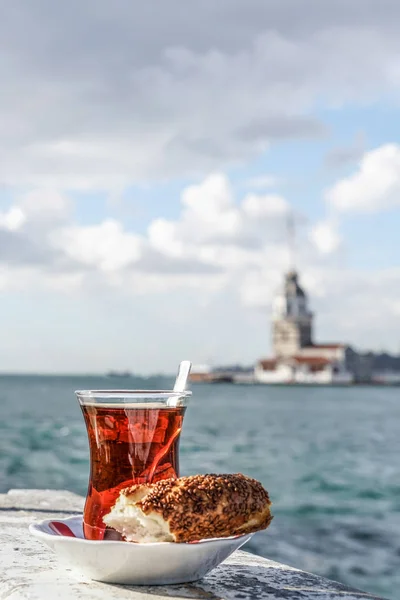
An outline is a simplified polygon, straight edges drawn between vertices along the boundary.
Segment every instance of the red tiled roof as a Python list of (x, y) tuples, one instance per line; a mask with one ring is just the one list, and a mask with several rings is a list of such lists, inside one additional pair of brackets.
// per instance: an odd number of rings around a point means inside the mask
[(291, 357), (294, 361), (300, 364), (306, 364), (310, 366), (325, 366), (331, 363), (332, 361), (324, 357), (303, 356), (299, 355), (301, 356), (295, 356)]
[(306, 365), (311, 372), (316, 372), (321, 371), (330, 364), (332, 364), (332, 361), (324, 357), (314, 357), (294, 356), (293, 359), (298, 365)]
[(278, 363), (283, 362), (293, 361), (299, 365), (306, 365), (312, 370), (318, 370), (322, 369), (333, 362), (325, 357), (312, 357), (303, 356), (299, 355), (299, 356), (284, 357), (280, 357), (276, 359), (264, 359), (259, 361), (258, 365), (265, 371), (270, 371), (275, 369)]

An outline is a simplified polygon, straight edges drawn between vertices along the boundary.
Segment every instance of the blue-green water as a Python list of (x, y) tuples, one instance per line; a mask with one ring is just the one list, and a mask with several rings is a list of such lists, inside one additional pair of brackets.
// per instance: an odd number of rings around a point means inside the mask
[[(186, 414), (181, 446), (181, 474), (208, 472), (244, 472), (262, 481), (272, 496), (275, 519), (268, 531), (258, 533), (246, 548), (251, 551), (343, 582), (397, 600), (400, 587), (400, 388), (273, 388), (261, 386), (220, 385), (193, 385), (194, 396)], [(166, 388), (172, 381), (159, 379), (145, 380), (109, 380), (99, 377), (0, 377), (0, 492), (17, 487), (66, 488), (85, 495), (88, 471), (88, 452), (86, 434), (81, 414), (73, 393), (75, 389), (114, 387)]]

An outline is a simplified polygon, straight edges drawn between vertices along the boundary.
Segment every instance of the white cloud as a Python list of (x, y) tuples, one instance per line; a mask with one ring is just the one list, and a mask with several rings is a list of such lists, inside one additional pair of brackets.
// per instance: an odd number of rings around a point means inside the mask
[(0, 214), (0, 228), (6, 229), (10, 231), (16, 231), (21, 228), (24, 223), (26, 219), (25, 214), (19, 206), (13, 206), (8, 210)]
[(182, 212), (180, 218), (175, 221), (160, 219), (153, 221), (148, 230), (148, 238), (151, 245), (160, 252), (172, 257), (186, 257), (193, 260), (197, 259), (206, 264), (233, 273), (250, 268), (260, 268), (265, 258), (265, 254), (271, 243), (278, 237), (281, 243), (284, 235), (284, 218), (288, 210), (288, 205), (285, 199), (277, 195), (248, 195), (240, 202), (236, 202), (228, 180), (221, 174), (215, 174), (206, 178), (202, 183), (188, 187), (182, 194)]
[(18, 198), (18, 208), (22, 211), (26, 218), (32, 221), (43, 223), (48, 223), (52, 224), (65, 221), (69, 217), (71, 209), (71, 204), (69, 198), (55, 190), (45, 189), (36, 189), (24, 194)]
[(199, 239), (233, 239), (239, 234), (242, 223), (240, 213), (234, 204), (232, 192), (227, 178), (220, 173), (207, 177), (201, 184), (189, 186), (182, 194), (182, 204), (184, 208), (181, 221), (179, 225), (179, 234), (182, 238)]
[(175, 175), (200, 175), (258, 154), (276, 140), (324, 136), (325, 127), (312, 116), (313, 107), (372, 102), (384, 95), (399, 94), (398, 57), (400, 42), (394, 25), (400, 17), (400, 7), (392, 0), (390, 11), (382, 11), (378, 0), (367, 3), (357, 0), (351, 6), (342, 0), (326, 6), (313, 0), (296, 3), (286, 0), (261, 3), (255, 0), (223, 0), (223, 4), (205, 0), (191, 7), (191, 18), (176, 0), (163, 4), (104, 0), (84, 6), (77, 0), (71, 0), (68, 11), (50, 0), (34, 3), (23, 0), (14, 0), (0, 22), (0, 51), (7, 59), (0, 64), (0, 75), (4, 85), (0, 100), (0, 183), (13, 186), (51, 187), (55, 189), (121, 189), (135, 182)]
[[(107, 219), (91, 225), (81, 225), (72, 221), (73, 215), (68, 196), (38, 190), (20, 196), (16, 204), (0, 217), (0, 224), (7, 225), (2, 240), (3, 253), (0, 262), (3, 267), (2, 287), (12, 289), (25, 277), (27, 284), (34, 278), (36, 289), (42, 287), (61, 291), (63, 285), (69, 290), (113, 287), (133, 296), (146, 293), (163, 292), (189, 288), (198, 290), (204, 303), (215, 294), (226, 288), (238, 286), (238, 295), (245, 304), (251, 303), (247, 278), (253, 282), (271, 269), (284, 269), (287, 254), (284, 247), (285, 217), (289, 208), (286, 200), (282, 196), (271, 194), (248, 194), (238, 201), (235, 197), (228, 178), (222, 174), (214, 173), (195, 185), (190, 185), (181, 192), (181, 213), (176, 220), (154, 219), (143, 235), (129, 230), (117, 219)], [(12, 284), (12, 273), (17, 274)]]
[(63, 252), (79, 264), (97, 268), (101, 271), (110, 272), (117, 271), (131, 266), (139, 260), (142, 250), (142, 239), (138, 236), (124, 231), (120, 223), (109, 218), (98, 225), (86, 226), (71, 226), (56, 230), (51, 234), (50, 239), (53, 246)]
[[(187, 331), (195, 314), (220, 339), (231, 339), (232, 322), (243, 340), (248, 340), (246, 348), (232, 350), (221, 342), (216, 360), (243, 356), (246, 362), (269, 350), (269, 305), (288, 265), (288, 253), (285, 242), (285, 224), (288, 205), (283, 197), (271, 194), (249, 195), (235, 199), (229, 180), (221, 174), (214, 174), (182, 191), (180, 215), (174, 220), (155, 220), (144, 235), (128, 230), (120, 221), (107, 219), (91, 225), (80, 225), (72, 220), (73, 211), (62, 209), (70, 204), (64, 196), (50, 222), (50, 213), (29, 211), (34, 195), (23, 198), (2, 215), (19, 215), (25, 205), (24, 222), (18, 227), (1, 229), (0, 288), (3, 294), (26, 291), (49, 292), (61, 298), (68, 294), (82, 302), (109, 306), (98, 310), (105, 315), (111, 303), (116, 306), (125, 300), (131, 311), (131, 321), (137, 318), (137, 307), (151, 304), (146, 323), (151, 328), (151, 320), (159, 309), (178, 328), (184, 323)], [(318, 338), (322, 341), (347, 340), (363, 347), (378, 346), (394, 348), (392, 321), (399, 317), (400, 273), (397, 269), (371, 272), (336, 268), (331, 260), (341, 246), (335, 220), (315, 223), (310, 229), (311, 245), (302, 240), (298, 261), (304, 285), (311, 295), (313, 307), (318, 313)], [(184, 343), (185, 354), (193, 354), (207, 347), (207, 335), (198, 324), (192, 324), (198, 336)], [(162, 340), (173, 325), (158, 323)], [(37, 206), (46, 207), (46, 199), (38, 200)], [(255, 341), (255, 347), (249, 346), (252, 335)], [(44, 225), (39, 222), (42, 214)]]
[[(197, 184), (189, 186), (181, 193), (181, 213), (175, 220), (159, 219), (153, 221), (144, 235), (130, 231), (118, 220), (107, 219), (91, 225), (73, 223), (68, 198), (61, 196), (52, 213), (45, 210), (50, 197), (30, 193), (2, 215), (9, 228), (3, 226), (1, 243), (3, 251), (0, 263), (0, 288), (3, 292), (27, 289), (51, 290), (55, 293), (83, 293), (99, 298), (114, 292), (115, 298), (129, 297), (134, 305), (137, 298), (157, 294), (161, 303), (167, 298), (172, 307), (183, 294), (189, 294), (192, 312), (218, 305), (218, 298), (228, 297), (240, 320), (248, 309), (262, 309), (265, 321), (265, 345), (268, 339), (268, 306), (288, 265), (288, 251), (285, 240), (288, 203), (282, 196), (271, 194), (249, 194), (236, 199), (227, 176), (215, 173)], [(392, 329), (391, 320), (397, 318), (400, 277), (398, 270), (369, 272), (336, 268), (334, 259), (341, 246), (337, 220), (330, 218), (313, 224), (307, 233), (311, 243), (304, 239), (300, 245), (298, 264), (305, 265), (303, 280), (321, 317), (317, 320), (320, 327), (319, 338), (346, 339), (368, 347), (367, 331), (375, 344), (394, 344), (389, 334)], [(19, 226), (18, 216), (23, 214), (23, 220)], [(31, 210), (33, 206), (43, 208), (37, 211)], [(385, 308), (376, 313), (377, 305)]]
[[(398, 102), (400, 40), (396, 26), (400, 18), (399, 0), (387, 0), (385, 12), (378, 0), (339, 0), (330, 3), (315, 1), (203, 0), (188, 8), (179, 0), (164, 2), (130, 0), (102, 0), (86, 3), (70, 0), (67, 8), (52, 0), (12, 0), (0, 21), (0, 75), (3, 85), (0, 101), (0, 183), (15, 200), (12, 206), (0, 212), (0, 288), (4, 293), (44, 289), (90, 296), (99, 300), (110, 294), (115, 302), (126, 297), (129, 312), (154, 293), (154, 306), (171, 317), (182, 298), (188, 300), (187, 326), (197, 308), (207, 306), (206, 322), (220, 298), (211, 328), (214, 332), (229, 312), (230, 321), (220, 340), (238, 339), (231, 322), (244, 323), (239, 337), (245, 339), (248, 313), (242, 307), (261, 307), (265, 312), (265, 334), (259, 334), (261, 320), (254, 325), (262, 345), (268, 340), (267, 305), (288, 261), (284, 220), (288, 210), (287, 200), (274, 192), (278, 181), (269, 174), (251, 179), (244, 194), (237, 198), (227, 177), (221, 174), (227, 164), (243, 168), (246, 160), (255, 158), (276, 142), (294, 139), (319, 139), (329, 132), (313, 113), (324, 114), (323, 108), (369, 105), (383, 98)], [(332, 267), (342, 244), (339, 216), (353, 212), (371, 212), (399, 205), (400, 146), (390, 144), (365, 154), (356, 172), (327, 191), (328, 217), (312, 225), (300, 245), (299, 265), (306, 265), (304, 278), (335, 337), (366, 337), (365, 318), (378, 341), (393, 330), (391, 319), (398, 317), (399, 272), (361, 273)], [(175, 219), (157, 218), (142, 235), (115, 218), (94, 219), (88, 226), (76, 222), (70, 199), (70, 190), (104, 190), (115, 194), (137, 182), (164, 180), (174, 176), (201, 180), (182, 191), (180, 213)], [(356, 141), (351, 147), (333, 149), (327, 161), (340, 167), (358, 159), (365, 143)], [(177, 309), (177, 324), (184, 311)], [(376, 305), (385, 307), (376, 316)]]
[(178, 258), (184, 256), (185, 250), (184, 242), (176, 235), (176, 231), (177, 227), (175, 222), (160, 218), (153, 221), (148, 228), (148, 237), (151, 245), (157, 250), (170, 256)]
[(400, 146), (393, 144), (386, 144), (366, 153), (361, 160), (358, 170), (352, 175), (336, 183), (326, 194), (326, 199), (329, 205), (336, 210), (343, 213), (357, 212), (362, 213), (372, 213), (400, 206)]
[(334, 220), (327, 220), (318, 222), (311, 228), (310, 235), (311, 240), (319, 251), (323, 254), (332, 254), (338, 250), (342, 242), (340, 234), (338, 232), (338, 225)]

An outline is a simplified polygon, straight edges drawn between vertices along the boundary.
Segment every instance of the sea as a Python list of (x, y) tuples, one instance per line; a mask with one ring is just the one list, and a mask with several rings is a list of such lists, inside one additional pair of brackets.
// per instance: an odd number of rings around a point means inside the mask
[[(399, 600), (400, 578), (400, 389), (387, 387), (279, 387), (224, 384), (192, 384), (193, 396), (186, 414), (181, 441), (181, 474), (224, 472), (242, 472), (260, 480), (268, 490), (272, 499), (274, 519), (268, 530), (257, 533), (246, 547), (248, 551), (330, 578), (393, 600)], [(172, 385), (172, 379), (163, 377), (113, 379), (100, 376), (0, 376), (0, 492), (6, 492), (11, 488), (67, 489), (82, 495), (86, 493), (89, 463), (86, 432), (80, 409), (74, 395), (76, 389), (134, 388), (165, 389)]]

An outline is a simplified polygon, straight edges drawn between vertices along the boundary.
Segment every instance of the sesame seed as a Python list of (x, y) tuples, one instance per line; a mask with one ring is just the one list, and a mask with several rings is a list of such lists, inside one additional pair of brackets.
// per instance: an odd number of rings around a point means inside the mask
[(254, 532), (268, 527), (272, 519), (270, 508), (271, 504), (268, 493), (258, 481), (239, 473), (237, 474), (217, 474), (197, 475), (175, 479), (162, 480), (153, 484), (138, 484), (122, 490), (121, 494), (128, 497), (139, 491), (148, 491), (142, 500), (134, 503), (146, 514), (158, 512), (169, 525), (170, 531), (176, 542), (186, 542), (215, 537), (223, 537)]

